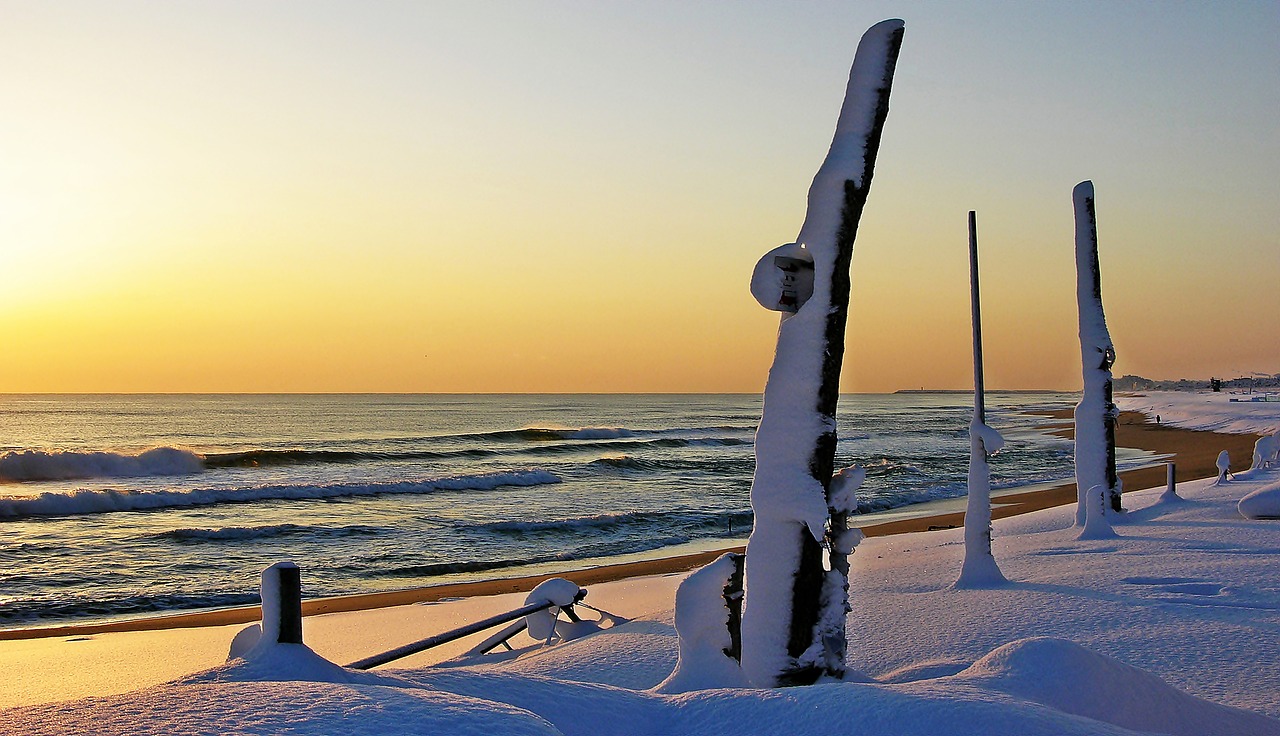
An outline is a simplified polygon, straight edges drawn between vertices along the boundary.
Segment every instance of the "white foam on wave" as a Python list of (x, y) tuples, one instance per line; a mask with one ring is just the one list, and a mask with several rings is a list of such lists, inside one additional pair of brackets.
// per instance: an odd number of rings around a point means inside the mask
[(129, 477), (192, 474), (202, 472), (204, 468), (202, 457), (190, 451), (169, 447), (156, 447), (137, 454), (128, 454), (102, 451), (84, 452), (65, 450), (31, 450), (13, 451), (0, 454), (0, 479), (15, 481), (64, 480), (103, 477)]
[(515, 471), (448, 477), (429, 480), (358, 484), (290, 485), (162, 491), (80, 490), (68, 493), (44, 493), (37, 496), (0, 498), (0, 517), (14, 517), (40, 515), (69, 515), (141, 510), (274, 500), (299, 500), (391, 494), (415, 494), (455, 490), (490, 490), (503, 486), (527, 486), (560, 483), (560, 478), (545, 470), (519, 470)]

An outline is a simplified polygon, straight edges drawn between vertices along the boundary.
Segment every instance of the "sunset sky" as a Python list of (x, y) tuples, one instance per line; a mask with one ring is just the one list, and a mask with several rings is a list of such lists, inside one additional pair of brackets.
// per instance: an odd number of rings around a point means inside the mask
[(906, 32), (874, 183), (855, 250), (845, 391), (971, 387), (966, 211), (978, 210), (988, 388), (1080, 388), (1070, 189), (1085, 178), (1096, 184), (1104, 300), (1121, 374), (1206, 378), (1280, 371), (1280, 3), (944, 2), (37, 2), (0, 0), (0, 335), (0, 391), (757, 392), (764, 386), (779, 316), (757, 306), (746, 286), (757, 258), (798, 233), (809, 184), (829, 145), (854, 50), (863, 30), (885, 17), (905, 18)]

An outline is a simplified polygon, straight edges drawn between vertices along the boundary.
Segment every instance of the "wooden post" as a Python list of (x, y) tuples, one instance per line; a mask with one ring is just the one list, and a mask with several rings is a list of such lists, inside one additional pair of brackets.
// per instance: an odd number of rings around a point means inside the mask
[[(1086, 492), (1096, 485), (1104, 485), (1106, 492), (1104, 508), (1114, 512), (1122, 511), (1119, 480), (1116, 467), (1115, 428), (1119, 411), (1114, 403), (1112, 373), (1116, 355), (1106, 324), (1102, 301), (1095, 200), (1092, 181), (1083, 181), (1073, 189), (1073, 203), (1075, 211), (1077, 297), (1084, 385), (1081, 400), (1075, 411), (1076, 471), (1078, 492), (1076, 522), (1078, 526), (1085, 526)], [(1100, 445), (1104, 455), (1099, 459), (1094, 452)], [(1082, 459), (1081, 448), (1087, 448)]]
[(1170, 496), (1176, 496), (1176, 464), (1170, 461), (1167, 465), (1167, 483), (1166, 494)]
[(294, 562), (283, 562), (272, 565), (263, 571), (261, 584), (262, 612), (262, 630), (265, 640), (285, 644), (303, 644), (302, 624), (300, 570)]
[[(903, 21), (894, 19), (872, 26), (859, 43), (832, 145), (809, 190), (807, 215), (795, 242), (765, 254), (752, 278), (752, 294), (764, 307), (784, 311), (778, 331), (778, 345), (765, 390), (763, 411), (756, 437), (756, 468), (750, 493), (756, 521), (747, 547), (746, 586), (752, 601), (744, 606), (742, 669), (752, 684), (759, 687), (808, 684), (825, 675), (838, 680), (845, 671), (847, 596), (846, 562), (827, 552), (838, 540), (847, 540), (847, 498), (834, 499), (831, 490), (836, 444), (836, 413), (849, 301), (851, 259), (860, 217), (865, 207), (888, 108), (890, 90), (903, 32)], [(807, 260), (814, 265), (813, 294), (802, 304), (797, 272), (777, 282), (777, 254)]]
[(724, 650), (726, 655), (737, 661), (741, 661), (741, 622), (744, 592), (744, 577), (745, 555), (738, 553), (728, 553), (733, 561), (735, 568), (733, 573), (723, 590), (723, 595), (729, 614), (727, 625), (730, 638), (730, 647)]

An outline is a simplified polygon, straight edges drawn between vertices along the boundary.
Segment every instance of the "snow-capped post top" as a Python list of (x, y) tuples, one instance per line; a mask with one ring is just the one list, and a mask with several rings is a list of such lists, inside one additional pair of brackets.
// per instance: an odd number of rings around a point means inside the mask
[[(875, 153), (879, 148), (883, 122), (888, 105), (889, 87), (886, 83), (886, 69), (890, 70), (889, 80), (896, 64), (905, 25), (901, 19), (889, 19), (872, 26), (863, 36), (857, 49), (831, 148), (809, 188), (807, 214), (796, 242), (812, 247), (815, 240), (834, 240), (841, 223), (844, 206), (846, 182), (859, 190), (867, 188), (873, 172)], [(867, 105), (867, 100), (875, 100), (877, 104)]]

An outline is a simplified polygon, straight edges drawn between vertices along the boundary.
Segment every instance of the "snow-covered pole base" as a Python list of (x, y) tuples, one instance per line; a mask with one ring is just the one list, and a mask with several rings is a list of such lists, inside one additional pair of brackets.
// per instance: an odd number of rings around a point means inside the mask
[(1083, 181), (1073, 189), (1078, 313), (1084, 387), (1081, 400), (1075, 410), (1075, 460), (1078, 501), (1076, 515), (1076, 526), (1084, 526), (1087, 514), (1087, 490), (1101, 485), (1107, 492), (1107, 508), (1113, 512), (1121, 512), (1120, 485), (1116, 469), (1115, 446), (1115, 426), (1119, 412), (1113, 401), (1112, 367), (1117, 357), (1106, 325), (1102, 302), (1094, 191), (1092, 181)]
[(1102, 486), (1095, 486), (1086, 493), (1086, 521), (1077, 539), (1082, 540), (1096, 540), (1111, 539), (1117, 537), (1105, 512), (1105, 506), (1106, 488)]
[[(888, 20), (869, 28), (859, 43), (832, 145), (809, 190), (807, 216), (793, 247), (786, 246), (767, 255), (752, 277), (752, 293), (765, 307), (784, 311), (764, 399), (764, 409), (756, 440), (756, 468), (751, 495), (756, 524), (748, 544), (743, 625), (743, 668), (753, 684), (764, 687), (809, 683), (824, 675), (839, 678), (844, 672), (847, 575), (835, 559), (835, 549), (849, 543), (845, 508), (830, 497), (836, 441), (835, 421), (850, 291), (850, 263), (859, 221), (866, 202), (888, 106), (889, 94), (904, 27), (901, 20)], [(808, 290), (807, 264), (812, 264), (812, 292)]]
[(1167, 470), (1167, 482), (1165, 491), (1161, 495), (1159, 500), (1162, 502), (1176, 501), (1181, 499), (1177, 494), (1176, 484), (1176, 465), (1173, 461), (1166, 464)]
[(996, 431), (978, 420), (976, 416), (970, 427), (971, 455), (968, 479), (968, 497), (964, 525), (965, 548), (961, 572), (953, 587), (957, 589), (974, 589), (995, 587), (1007, 582), (999, 568), (992, 552), (992, 534), (990, 500), (990, 471), (987, 457), (1002, 449), (1004, 440)]

